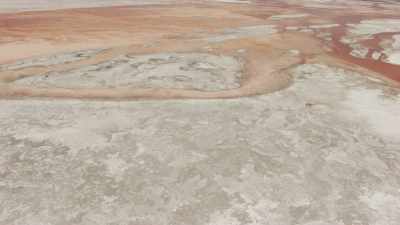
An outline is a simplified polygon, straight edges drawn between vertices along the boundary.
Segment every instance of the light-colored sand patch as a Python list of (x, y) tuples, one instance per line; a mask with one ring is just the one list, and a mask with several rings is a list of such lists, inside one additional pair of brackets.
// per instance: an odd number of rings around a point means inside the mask
[(293, 26), (288, 26), (284, 28), (288, 31), (296, 31), (300, 29), (301, 29), (301, 27)]
[(252, 2), (248, 0), (215, 0), (218, 2), (228, 3), (243, 4), (248, 4)]
[(383, 52), (386, 56), (384, 60), (385, 62), (396, 65), (400, 65), (400, 35), (395, 35), (391, 38), (393, 38), (391, 45), (385, 47), (384, 52)]
[(378, 60), (379, 60), (382, 55), (382, 53), (380, 52), (374, 51), (371, 57), (373, 58), (371, 59)]
[(210, 37), (206, 38), (207, 41), (212, 42), (221, 42), (229, 40), (244, 38), (251, 37), (265, 37), (269, 35), (273, 34), (277, 32), (277, 30), (274, 25), (258, 25), (254, 26), (249, 26), (234, 28), (225, 29), (222, 34), (212, 37)]
[(292, 19), (303, 18), (309, 16), (309, 14), (282, 14), (280, 15), (274, 15), (269, 18), (273, 20)]
[(400, 35), (393, 35), (393, 37), (392, 37), (394, 41), (393, 40), (392, 47), (396, 49), (400, 49)]
[(376, 19), (374, 20), (364, 20), (360, 22), (362, 23), (356, 24), (349, 24), (350, 29), (348, 30), (351, 35), (362, 36), (368, 36), (380, 33), (389, 32), (400, 32), (400, 19)]
[(400, 51), (397, 51), (393, 52), (388, 55), (386, 60), (385, 61), (391, 64), (400, 65)]
[(352, 48), (352, 52), (351, 50), (350, 55), (351, 55), (358, 58), (366, 58), (367, 55), (369, 51), (369, 49), (365, 47), (358, 44), (351, 44), (350, 47)]
[(370, 125), (372, 129), (386, 137), (389, 141), (391, 139), (395, 140), (400, 138), (400, 130), (398, 126), (394, 126), (393, 124), (400, 124), (400, 94), (395, 95), (390, 97), (385, 96), (382, 90), (376, 89), (372, 90), (370, 89), (361, 88), (349, 90), (348, 98), (344, 103), (347, 107), (351, 108), (351, 116), (358, 116), (362, 118)]
[(309, 28), (314, 29), (326, 29), (338, 27), (341, 25), (338, 24), (320, 24), (316, 25), (310, 25)]

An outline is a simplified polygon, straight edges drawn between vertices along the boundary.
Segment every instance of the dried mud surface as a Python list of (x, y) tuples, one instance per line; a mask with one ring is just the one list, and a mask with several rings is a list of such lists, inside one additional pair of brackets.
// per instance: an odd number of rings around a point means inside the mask
[(8, 0), (0, 4), (0, 225), (283, 225), (398, 225), (400, 217), (400, 67), (398, 63), (400, 26), (400, 4), (393, 1), (317, 0), (277, 0), (129, 1), (94, 0), (76, 1), (58, 1)]

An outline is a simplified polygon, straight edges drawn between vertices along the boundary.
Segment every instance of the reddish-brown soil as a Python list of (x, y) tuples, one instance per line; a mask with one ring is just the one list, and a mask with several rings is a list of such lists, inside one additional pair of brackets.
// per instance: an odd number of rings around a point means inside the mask
[[(83, 49), (105, 47), (110, 49), (92, 58), (68, 64), (43, 67), (35, 67), (12, 71), (0, 71), (0, 79), (3, 83), (0, 92), (0, 96), (6, 97), (15, 96), (113, 98), (221, 98), (245, 96), (275, 91), (287, 85), (291, 81), (287, 71), (294, 66), (308, 61), (334, 64), (338, 66), (353, 67), (354, 70), (362, 69), (371, 75), (379, 74), (394, 81), (400, 81), (400, 67), (368, 58), (362, 59), (352, 57), (349, 53), (351, 49), (339, 41), (346, 33), (345, 24), (356, 23), (364, 19), (396, 17), (395, 12), (385, 11), (385, 15), (381, 13), (370, 14), (378, 9), (373, 7), (347, 11), (305, 8), (298, 5), (291, 5), (275, 2), (260, 1), (256, 4), (188, 4), (157, 6), (117, 7), (78, 9), (68, 9), (49, 11), (0, 14), (0, 63), (11, 63), (19, 59)], [(239, 89), (216, 92), (205, 92), (192, 90), (116, 89), (41, 89), (33, 87), (19, 87), (12, 85), (14, 80), (51, 71), (60, 71), (107, 60), (121, 54), (130, 53), (140, 54), (171, 51), (176, 52), (203, 52), (207, 48), (213, 54), (237, 55), (238, 49), (246, 49), (246, 53), (241, 56), (246, 62), (244, 70), (245, 76)], [(224, 29), (267, 24), (276, 25), (278, 33), (270, 35), (239, 38), (211, 44), (205, 39), (222, 34)], [(331, 32), (334, 39), (330, 42), (323, 41), (316, 37), (316, 33), (288, 32), (283, 29), (287, 26), (304, 27), (315, 24), (341, 24), (338, 28), (320, 29), (324, 32)], [(293, 19), (271, 20), (270, 16), (278, 14), (310, 14), (306, 17)], [(380, 37), (377, 35), (376, 39), (363, 43), (369, 47), (378, 49)], [(297, 56), (286, 53), (294, 48), (301, 53)]]
[(375, 60), (371, 58), (373, 51), (377, 50), (381, 50), (381, 47), (379, 45), (381, 39), (377, 36), (376, 38), (372, 39), (367, 42), (363, 42), (363, 44), (371, 49), (366, 58), (361, 58), (353, 57), (350, 53), (353, 49), (339, 41), (343, 36), (345, 32), (344, 28), (340, 28), (335, 30), (333, 37), (332, 46), (333, 51), (333, 55), (342, 59), (346, 61), (368, 69), (375, 72), (385, 76), (395, 81), (400, 82), (400, 66), (395, 65), (383, 62), (384, 61)]

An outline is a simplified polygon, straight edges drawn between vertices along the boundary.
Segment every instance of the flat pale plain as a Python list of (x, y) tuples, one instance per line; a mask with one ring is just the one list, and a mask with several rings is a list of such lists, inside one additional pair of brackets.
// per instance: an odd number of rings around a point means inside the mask
[(0, 86), (0, 225), (398, 225), (400, 220), (400, 66), (391, 61), (398, 50), (399, 3), (363, 1), (192, 1), (48, 1), (19, 0), (0, 3)]

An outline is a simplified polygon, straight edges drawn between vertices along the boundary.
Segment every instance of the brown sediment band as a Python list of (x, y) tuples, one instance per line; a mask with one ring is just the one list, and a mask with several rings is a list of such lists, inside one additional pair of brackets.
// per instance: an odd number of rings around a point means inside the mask
[[(155, 99), (186, 98), (230, 98), (267, 93), (278, 90), (286, 86), (290, 80), (290, 76), (283, 71), (296, 65), (303, 62), (302, 57), (296, 56), (286, 56), (287, 51), (278, 49), (271, 49), (271, 46), (265, 42), (249, 40), (237, 40), (215, 45), (213, 54), (225, 54), (223, 55), (235, 54), (240, 47), (245, 47), (247, 52), (243, 54), (244, 66), (240, 88), (218, 91), (206, 91), (173, 89), (134, 88), (89, 88), (85, 89), (81, 88), (72, 89), (60, 88), (48, 88), (26, 87), (14, 85), (12, 82), (25, 76), (18, 76), (18, 73), (8, 77), (8, 81), (0, 91), (0, 96), (5, 97), (46, 97), (69, 98), (87, 98), (110, 99), (142, 99), (140, 98)], [(99, 57), (98, 61), (104, 60), (104, 57)], [(46, 68), (42, 68), (40, 72), (44, 73)], [(80, 65), (83, 63), (75, 63)], [(47, 68), (50, 72), (51, 69)]]
[[(0, 60), (3, 64), (12, 63), (19, 59), (93, 48), (106, 48), (108, 49), (92, 57), (74, 62), (44, 66), (35, 66), (14, 70), (0, 71), (0, 80), (2, 84), (0, 94), (1, 98), (17, 97), (97, 98), (121, 99), (151, 98), (157, 99), (174, 98), (229, 98), (268, 93), (286, 87), (290, 82), (289, 68), (310, 61), (325, 63), (324, 59), (328, 58), (338, 66), (344, 63), (361, 67), (396, 81), (400, 81), (400, 67), (368, 58), (360, 59), (350, 55), (351, 48), (339, 41), (346, 33), (346, 23), (357, 23), (364, 19), (375, 18), (396, 17), (394, 11), (372, 15), (365, 12), (374, 12), (375, 8), (363, 8), (363, 14), (355, 11), (338, 12), (326, 9), (314, 10), (303, 6), (279, 3), (258, 2), (258, 4), (191, 4), (155, 6), (88, 8), (90, 9), (68, 9), (53, 11), (0, 14)], [(117, 88), (40, 88), (32, 86), (16, 86), (14, 81), (31, 76), (35, 76), (51, 72), (65, 71), (110, 60), (123, 54), (146, 54), (163, 52), (206, 52), (211, 54), (241, 57), (245, 62), (244, 75), (239, 88), (220, 91), (206, 91), (174, 89)], [(232, 30), (244, 27), (261, 27), (266, 25), (271, 26), (278, 32), (269, 34), (258, 30), (250, 35), (235, 36)], [(275, 14), (306, 14), (309, 16), (293, 19), (270, 20), (270, 16)], [(339, 27), (325, 28), (320, 31), (309, 29), (309, 25), (339, 24)], [(316, 36), (320, 32), (330, 32), (333, 41), (322, 41)], [(308, 32), (284, 32), (287, 26), (299, 27)], [(372, 41), (366, 44), (377, 46), (377, 42)]]
[[(364, 58), (358, 58), (351, 55), (350, 56), (351, 48), (339, 40), (344, 36), (345, 32), (344, 28), (341, 27), (334, 30), (332, 43), (333, 55), (346, 61), (354, 64), (368, 69), (384, 76), (395, 81), (400, 82), (400, 66), (387, 63), (379, 60), (375, 60), (370, 57), (371, 52)], [(379, 47), (378, 36), (377, 38), (371, 39), (368, 43), (372, 48), (373, 50), (380, 49)]]

